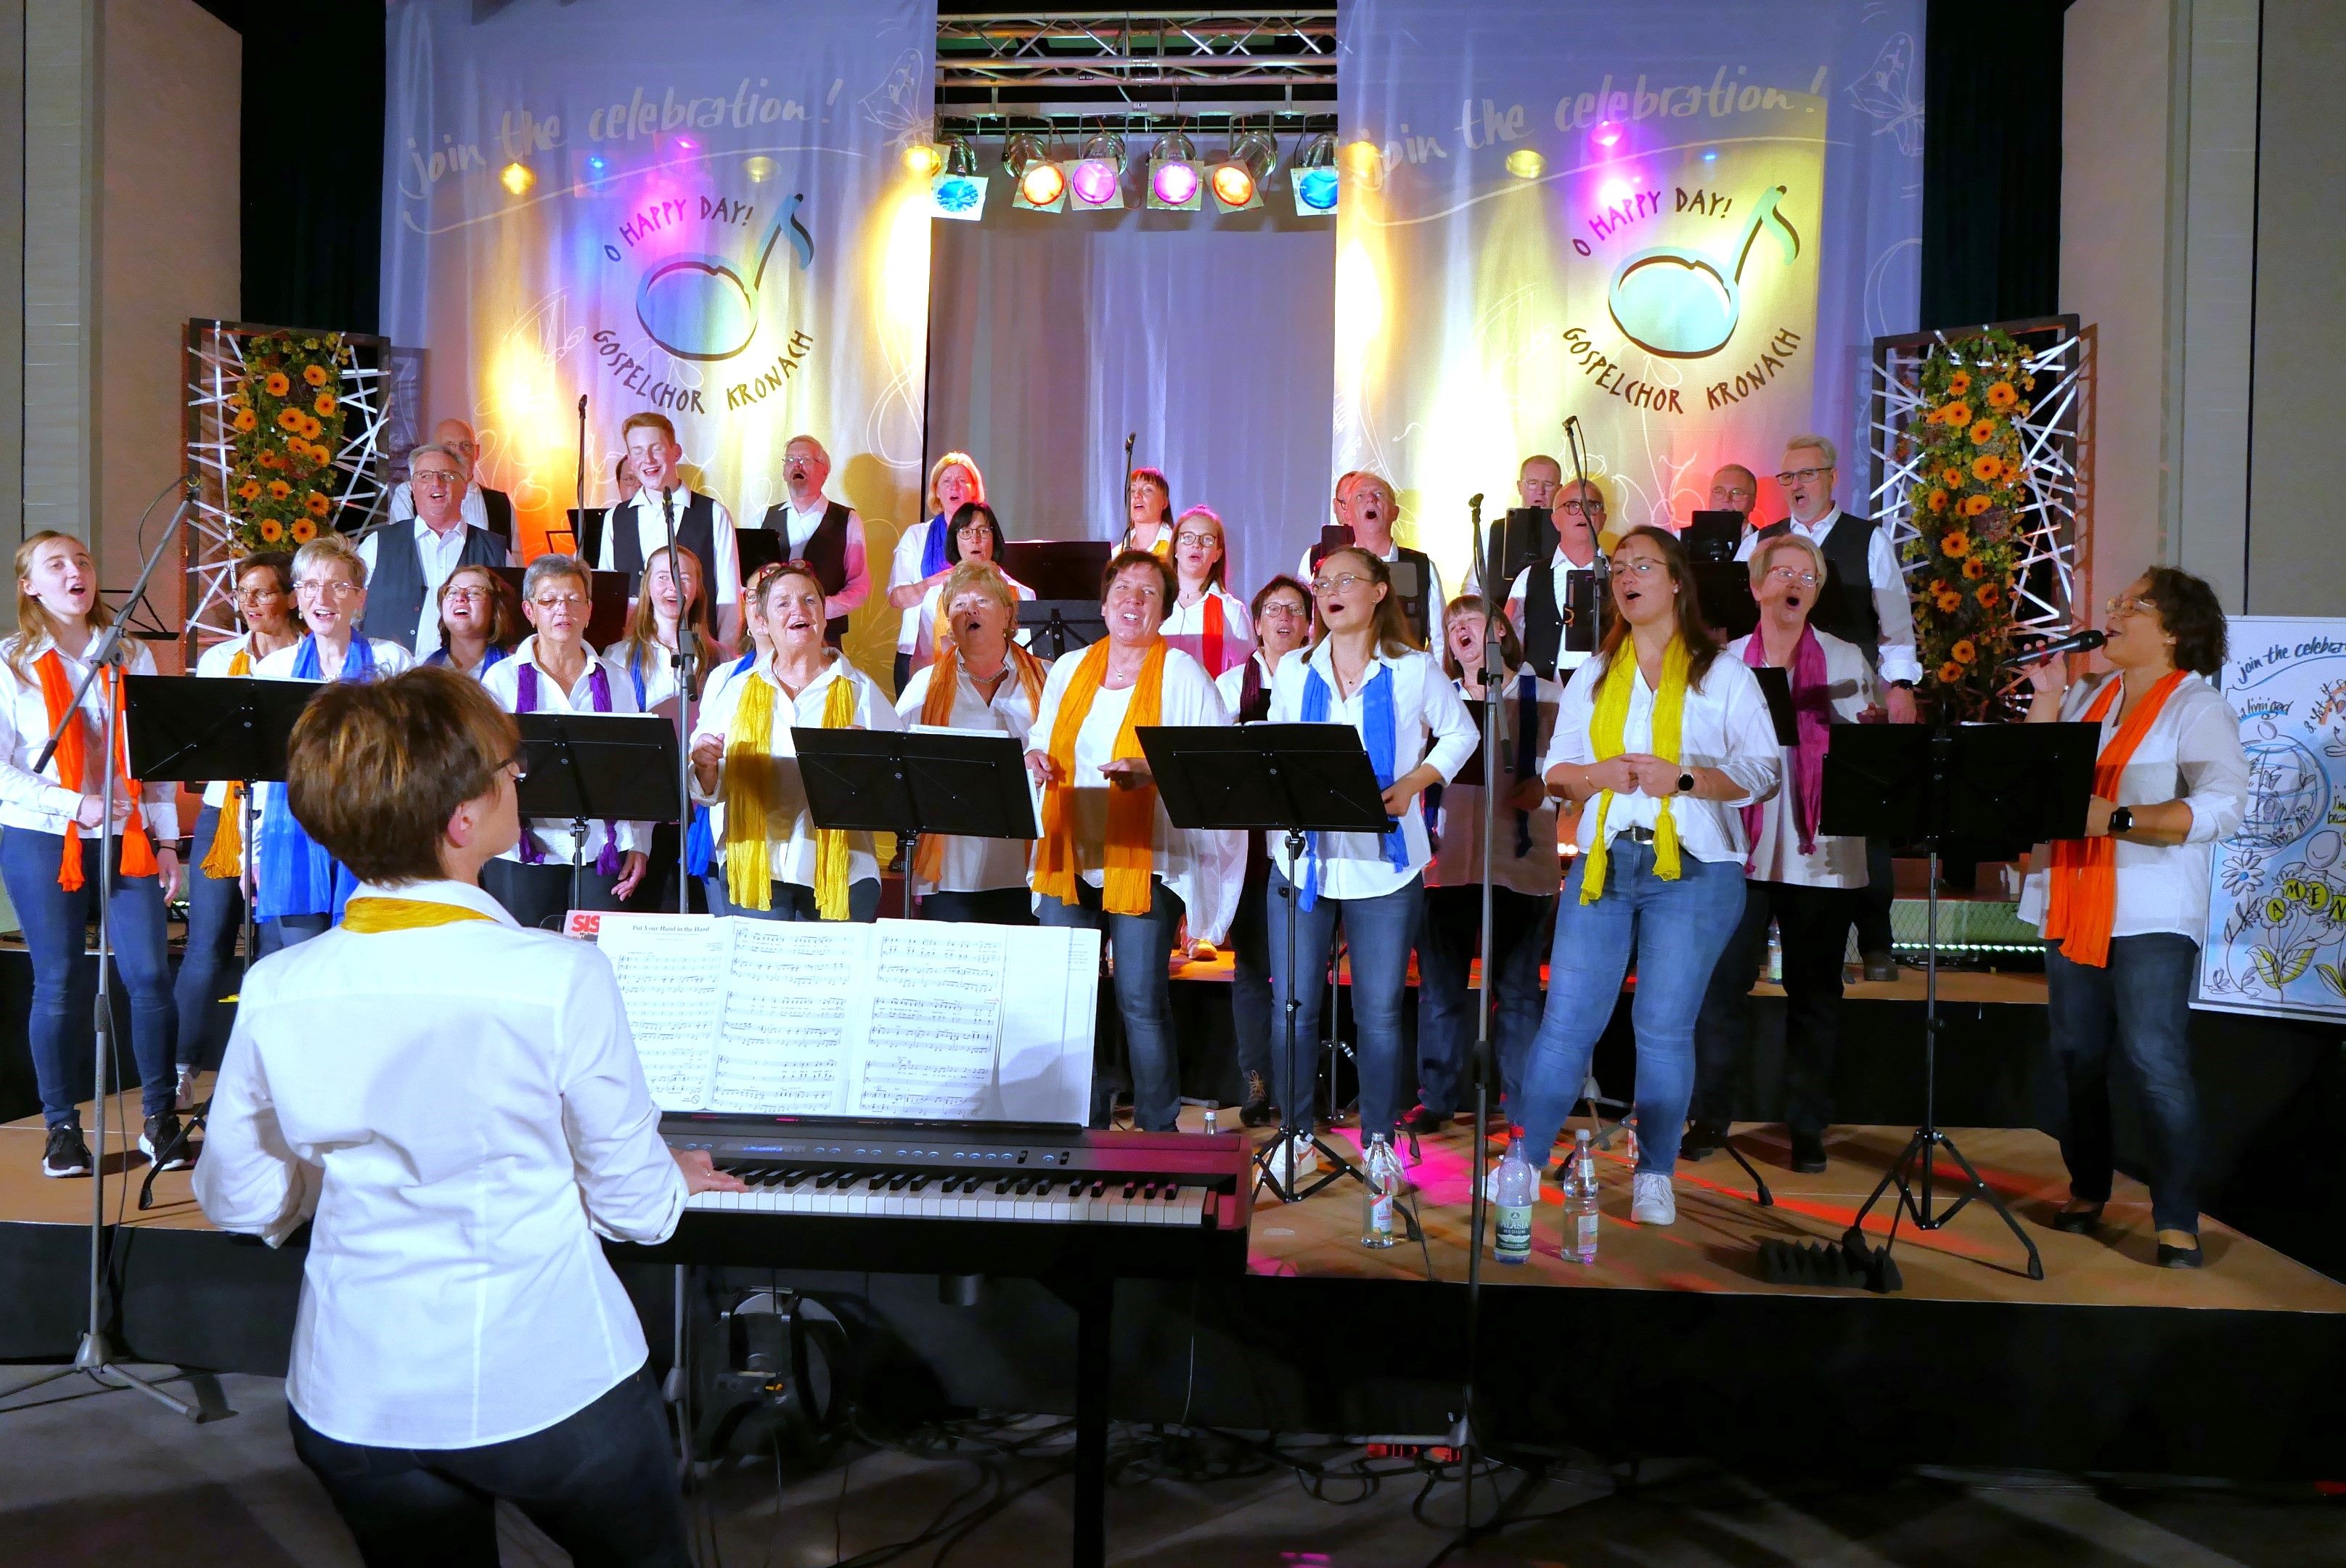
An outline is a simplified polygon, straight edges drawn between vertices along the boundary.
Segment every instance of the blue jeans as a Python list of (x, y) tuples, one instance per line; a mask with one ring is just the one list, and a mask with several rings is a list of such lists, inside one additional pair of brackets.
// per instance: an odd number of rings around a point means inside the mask
[[(19, 918), (35, 974), (27, 1031), (46, 1126), (76, 1123), (77, 1101), (92, 1080), (75, 1067), (68, 1041), (77, 1043), (92, 1013), (92, 993), (83, 982), (82, 965), (101, 884), (97, 834), (84, 834), (81, 842), (83, 886), (69, 893), (57, 885), (64, 848), (64, 837), (19, 827), (0, 831), (0, 877)], [(131, 1038), (147, 1116), (170, 1111), (175, 1104), (174, 1012), (166, 941), (166, 916), (158, 877), (120, 877), (118, 843), (108, 931), (117, 969), (130, 1003)]]
[(177, 1018), (176, 1054), (180, 1067), (207, 1068), (217, 1066), (226, 1044), (226, 1034), (212, 1028), (217, 1008), (241, 932), (245, 902), (238, 875), (215, 880), (199, 869), (216, 834), (221, 809), (205, 806), (196, 822), (186, 876), (189, 913), (185, 948), (174, 991)]
[[(1144, 915), (1109, 914), (1103, 910), (1101, 890), (1077, 879), (1078, 903), (1071, 905), (1048, 896), (1035, 900), (1035, 914), (1041, 926), (1100, 930), (1114, 965), (1113, 990), (1123, 1026), (1133, 1085), (1136, 1122), (1142, 1131), (1171, 1131), (1177, 1127), (1179, 1095), (1178, 1051), (1169, 1018), (1169, 956), (1186, 910), (1182, 900), (1158, 880), (1152, 880), (1150, 910)], [(1105, 1125), (1107, 1099), (1096, 1075), (1093, 1122)]]
[[(779, 921), (819, 921), (816, 891), (812, 887), (776, 880), (771, 884), (769, 910), (761, 911), (728, 904), (721, 912), (741, 917)], [(849, 921), (868, 924), (876, 921), (882, 886), (876, 879), (862, 879), (849, 884)]]
[(1655, 875), (1653, 849), (1623, 834), (1610, 841), (1604, 894), (1593, 903), (1581, 904), (1576, 877), (1559, 898), (1545, 1013), (1533, 1048), (1521, 1124), (1537, 1162), (1542, 1162), (1581, 1093), (1596, 1044), (1612, 1016), (1633, 952), (1637, 973), (1632, 1013), (1636, 1040), (1636, 1099), (1640, 1172), (1668, 1174), (1674, 1168), (1693, 1084), (1695, 1026), (1713, 970), (1741, 918), (1746, 898), (1740, 861), (1705, 861), (1681, 852), (1679, 878), (1668, 881)]
[[(1292, 888), (1275, 865), (1270, 871), (1266, 924), (1274, 1010), (1275, 1091), (1285, 1131), (1308, 1134), (1315, 1125), (1316, 1067), (1323, 979), (1340, 922), (1351, 953), (1351, 993), (1357, 1022), (1356, 1053), (1362, 1137), (1392, 1133), (1401, 1115), (1402, 1008), (1407, 983), (1410, 952), (1419, 927), (1423, 889), (1419, 876), (1388, 895), (1355, 899), (1319, 898), (1311, 911), (1297, 910)], [(1285, 1021), (1290, 994), (1299, 1002), (1290, 1044)], [(1289, 920), (1294, 921), (1294, 974), (1288, 973)]]
[(1260, 1074), (1268, 1084), (1273, 1075), (1272, 1044), (1276, 1015), (1272, 997), (1266, 909), (1267, 882), (1260, 870), (1245, 884), (1227, 938), (1233, 952), (1231, 1006), (1238, 1065), (1242, 1074)]
[(2201, 1128), (2188, 1051), (2188, 1029), (2198, 946), (2180, 933), (2152, 933), (2112, 938), (2106, 968), (2078, 964), (2064, 956), (2055, 943), (2046, 945), (2049, 1043), (2066, 1090), (2065, 1126), (2060, 1142), (2074, 1198), (2100, 1203), (2110, 1196), (2113, 1167), (2109, 1060), (2114, 1043), (2135, 1078), (2145, 1125), (2155, 1227), (2198, 1233)]
[[(1419, 977), (1418, 1078), (1420, 1101), (1428, 1110), (1447, 1116), (1461, 1109), (1462, 1087), (1472, 1088), (1465, 1070), (1478, 1032), (1468, 989), (1472, 964), (1481, 942), (1481, 891), (1479, 885), (1427, 890), (1417, 947)], [(1522, 1105), (1524, 1067), (1542, 1018), (1540, 968), (1550, 916), (1557, 900), (1493, 887), (1493, 961), (1484, 967), (1496, 1011), (1493, 1034), (1499, 1080), (1493, 1087), (1503, 1093), (1512, 1113)]]

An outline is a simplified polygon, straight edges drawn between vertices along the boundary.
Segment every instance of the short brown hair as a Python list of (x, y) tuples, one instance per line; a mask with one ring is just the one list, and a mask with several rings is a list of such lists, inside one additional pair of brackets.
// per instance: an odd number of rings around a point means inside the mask
[(1101, 581), (1100, 602), (1105, 605), (1113, 584), (1127, 570), (1145, 566), (1156, 571), (1162, 586), (1165, 613), (1169, 613), (1178, 595), (1178, 582), (1175, 568), (1165, 559), (1150, 552), (1127, 548), (1117, 553), (1107, 564)]
[[(1479, 595), (1468, 594), (1453, 598), (1445, 608), (1445, 627), (1466, 615), (1484, 615), (1487, 624), (1494, 614), (1488, 601)], [(1511, 670), (1521, 663), (1524, 656), (1520, 641), (1513, 626), (1504, 613), (1496, 614), (1502, 664)], [(1453, 681), (1463, 677), (1463, 669), (1445, 640), (1441, 655), (1443, 669)]]
[(2217, 592), (2205, 580), (2172, 565), (2152, 565), (2144, 574), (2151, 604), (2156, 608), (2162, 629), (2175, 637), (2173, 662), (2176, 668), (2213, 678), (2220, 673), (2228, 654), (2228, 622)]
[(621, 438), (624, 444), (628, 434), (636, 428), (648, 428), (659, 430), (668, 445), (676, 445), (676, 434), (673, 423), (666, 415), (655, 412), (644, 411), (630, 415), (622, 424)]
[(375, 683), (329, 683), (311, 700), (292, 730), (288, 751), (288, 797), (294, 817), (322, 848), (369, 883), (395, 886), (442, 878), (441, 849), (448, 821), (459, 807), (489, 792), (500, 769), (521, 749), (517, 725), (473, 677), (444, 667), (425, 667)]

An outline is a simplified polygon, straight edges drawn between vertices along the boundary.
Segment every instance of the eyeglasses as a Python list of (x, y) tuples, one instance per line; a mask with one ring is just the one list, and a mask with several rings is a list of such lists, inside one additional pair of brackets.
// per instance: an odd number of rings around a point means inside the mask
[(264, 603), (284, 597), (283, 591), (275, 585), (260, 588), (240, 588), (235, 595), (237, 602), (250, 604)]
[(500, 772), (509, 770), (514, 780), (517, 784), (527, 777), (525, 755), (517, 752), (500, 765)]
[(1821, 579), (1815, 573), (1789, 567), (1779, 566), (1770, 569), (1769, 575), (1781, 581), (1812, 587), (1820, 585)]
[(433, 469), (412, 471), (411, 484), (423, 485), (454, 484), (463, 483), (462, 475), (454, 471)]
[(1185, 531), (1175, 535), (1175, 545), (1191, 548), (1201, 548), (1210, 544), (1219, 547), (1220, 541), (1219, 535), (1210, 532)]
[(1780, 485), (1789, 486), (1796, 482), (1810, 483), (1817, 480), (1820, 476), (1832, 473), (1834, 469), (1831, 465), (1821, 467), (1813, 467), (1779, 472), (1775, 476)]
[(1747, 499), (1752, 498), (1755, 493), (1751, 488), (1741, 486), (1721, 486), (1715, 488), (1713, 494), (1731, 499), (1740, 498)]
[(2128, 616), (2139, 613), (2153, 613), (2158, 608), (2155, 601), (2146, 597), (2121, 595), (2112, 596), (2106, 601), (2106, 609), (2113, 615)]
[(1605, 503), (1600, 500), (1586, 500), (1575, 499), (1558, 504), (1554, 509), (1577, 516), (1602, 515), (1606, 512)]
[(956, 529), (956, 538), (964, 540), (991, 537), (992, 529), (984, 524), (974, 524)]
[(556, 608), (579, 609), (586, 604), (586, 597), (574, 593), (549, 596), (534, 596), (531, 602), (541, 610), (552, 610)]
[(337, 598), (346, 598), (364, 592), (362, 585), (339, 579), (321, 581), (312, 579), (296, 582), (296, 596), (314, 597), (323, 595)]
[(1311, 585), (1315, 596), (1324, 597), (1333, 594), (1344, 592), (1372, 580), (1363, 575), (1351, 573), (1342, 573), (1332, 578), (1314, 577)]
[(1260, 618), (1300, 619), (1306, 617), (1310, 613), (1308, 606), (1298, 605), (1283, 599), (1275, 599), (1265, 604), (1260, 612)]
[(494, 597), (494, 590), (486, 586), (475, 585), (457, 585), (446, 588), (444, 596), (447, 600), (469, 602), (485, 601)]
[(1612, 560), (1611, 570), (1617, 574), (1627, 574), (1642, 578), (1649, 576), (1654, 573), (1664, 569), (1665, 562), (1647, 558), (1632, 559), (1616, 559)]

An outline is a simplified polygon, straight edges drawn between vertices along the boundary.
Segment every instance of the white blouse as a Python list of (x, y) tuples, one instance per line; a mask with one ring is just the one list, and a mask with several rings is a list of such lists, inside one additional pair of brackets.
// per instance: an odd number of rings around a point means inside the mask
[[(1682, 851), (1705, 861), (1743, 861), (1747, 849), (1739, 812), (1744, 804), (1770, 798), (1779, 787), (1783, 764), (1764, 696), (1751, 670), (1722, 653), (1714, 659), (1703, 682), (1688, 686), (1682, 708), (1680, 760), (1685, 769), (1711, 768), (1725, 773), (1743, 792), (1729, 802), (1673, 796), (1672, 817)], [(1585, 766), (1596, 760), (1590, 734), (1596, 690), (1611, 661), (1599, 657), (1577, 667), (1566, 687), (1552, 743), (1543, 764), (1544, 775), (1563, 765)], [(1631, 825), (1652, 829), (1658, 820), (1658, 800), (1641, 792), (1591, 799), (1581, 811), (1576, 838), (1583, 852), (1593, 847), (1599, 799), (1606, 802), (1603, 830), (1607, 840)], [(1651, 751), (1655, 695), (1640, 670), (1632, 683), (1622, 745), (1627, 752)]]
[[(1870, 879), (1864, 839), (1815, 834), (1811, 853), (1800, 853), (1795, 810), (1795, 747), (1781, 748), (1780, 788), (1762, 806), (1763, 816), (1757, 841), (1750, 847), (1749, 877), (1755, 881), (1809, 887), (1850, 889), (1866, 886)], [(1854, 723), (1866, 709), (1882, 705), (1881, 680), (1862, 650), (1852, 644), (1821, 631), (1815, 633), (1825, 656), (1829, 695), (1834, 723)], [(1742, 663), (1750, 636), (1732, 641), (1719, 657)]]
[[(935, 658), (935, 625), (941, 607), (940, 601), (944, 584), (941, 583), (926, 590), (918, 606), (906, 614), (917, 617), (910, 654), (914, 670), (924, 668)], [(1003, 571), (1002, 575), (1018, 600), (1030, 602), (1037, 596), (1032, 588)], [(1023, 644), (1026, 639), (1024, 632), (1014, 626), (1013, 636)]]
[[(1233, 831), (1188, 831), (1173, 827), (1160, 797), (1156, 805), (1153, 872), (1183, 901), (1192, 939), (1219, 943), (1235, 914), (1245, 871), (1245, 834)], [(1115, 690), (1099, 688), (1076, 736), (1073, 777), (1079, 875), (1089, 886), (1101, 887), (1109, 783), (1100, 768), (1113, 759), (1116, 739), (1130, 704), (1132, 688)], [(1164, 668), (1160, 716), (1164, 726), (1222, 726), (1230, 721), (1218, 692), (1198, 662), (1176, 649), (1168, 649)], [(1060, 703), (1083, 658), (1075, 653), (1053, 664), (1029, 737), (1029, 753), (1048, 752)]]
[[(1195, 603), (1184, 606), (1177, 602), (1170, 606), (1158, 630), (1173, 647), (1198, 659), (1217, 681), (1231, 668), (1241, 667), (1255, 645), (1250, 618), (1244, 602), (1220, 588), (1209, 586)], [(1207, 605), (1218, 601), (1222, 606), (1224, 625), (1219, 664), (1207, 663), (1205, 642)]]
[[(778, 763), (773, 774), (775, 792), (769, 817), (770, 834), (787, 827), (787, 835), (770, 840), (770, 879), (811, 888), (816, 882), (817, 832), (807, 808), (791, 732), (793, 727), (820, 728), (833, 683), (851, 682), (855, 693), (850, 726), (871, 730), (897, 731), (904, 726), (881, 689), (842, 656), (833, 653), (825, 670), (792, 698), (773, 682), (767, 666), (730, 681), (703, 702), (694, 730), (694, 741), (705, 735), (723, 739), (734, 726), (741, 697), (754, 680), (774, 687), (775, 701), (769, 753)], [(850, 882), (879, 879), (880, 871), (869, 831), (848, 832)], [(718, 792), (702, 794), (695, 775), (695, 799), (714, 803), (722, 799), (721, 768)]]
[[(639, 715), (631, 684), (623, 667), (616, 667), (607, 657), (597, 659), (588, 647), (589, 659), (573, 688), (566, 694), (557, 679), (539, 667), (536, 712), (578, 714), (593, 713), (592, 676), (596, 667), (603, 668), (610, 693), (612, 715)], [(517, 712), (519, 677), (525, 664), (534, 664), (537, 640), (534, 635), (524, 639), (512, 655), (482, 672), (481, 683), (494, 699), (508, 712)], [(571, 825), (567, 819), (535, 818), (525, 822), (525, 831), (536, 840), (550, 862), (568, 866), (574, 850)], [(649, 850), (651, 823), (623, 821), (617, 824), (617, 845), (621, 854)], [(578, 858), (591, 868), (611, 834), (609, 823), (590, 819)], [(521, 858), (518, 845), (497, 858), (511, 861)]]
[(1274, 672), (1266, 661), (1263, 652), (1259, 646), (1247, 658), (1233, 665), (1215, 678), (1217, 689), (1233, 722), (1240, 722), (1239, 714), (1243, 699), (1245, 677), (1250, 661), (1260, 673), (1259, 678), (1263, 690), (1267, 695), (1273, 684)]
[[(0, 640), (0, 745), (5, 747), (5, 761), (0, 761), (0, 827), (62, 836), (79, 809), (81, 795), (102, 792), (106, 717), (105, 681), (92, 681), (77, 708), (84, 740), (84, 769), (81, 790), (67, 789), (57, 782), (57, 762), (54, 756), (37, 774), (31, 768), (48, 741), (52, 725), (36, 672), (20, 676), (14, 658), (24, 639), (20, 634)], [(177, 782), (142, 782), (139, 799), (153, 843), (169, 846), (180, 837)], [(128, 675), (155, 675), (155, 658), (144, 641), (126, 636)], [(132, 805), (124, 779), (117, 778), (114, 821), (117, 831), (128, 822)], [(81, 660), (56, 648), (69, 686), (79, 686), (90, 667)], [(54, 646), (45, 636), (26, 648), (26, 670)]]
[[(892, 555), (888, 590), (920, 583), (924, 575), (922, 569), (932, 528), (948, 525), (933, 517), (905, 528), (898, 538)], [(913, 651), (921, 619), (921, 606), (917, 605), (901, 611), (897, 652), (909, 654)]]
[[(2198, 674), (2187, 674), (2144, 735), (2122, 772), (2115, 805), (2138, 806), (2180, 799), (2190, 808), (2191, 824), (2185, 842), (2172, 847), (2116, 840), (2116, 890), (2113, 937), (2174, 932), (2205, 945), (2213, 845), (2239, 831), (2245, 813), (2250, 772), (2239, 735), (2239, 717), (2211, 683)], [(2017, 918), (2041, 927), (2048, 899), (2048, 847), (2040, 844), (2031, 857), (2034, 869), (2024, 885)], [(2078, 721), (2101, 689), (2119, 677), (2116, 673), (2069, 686), (2059, 711), (2064, 721)], [(2118, 728), (2122, 700), (2113, 703), (2101, 726), (2102, 747), (2106, 748)]]
[[(199, 678), (229, 678), (230, 667), (237, 654), (248, 649), (252, 635), (248, 632), (211, 646), (199, 656), (193, 674)], [(215, 780), (208, 782), (202, 793), (202, 803), (205, 808), (219, 809), (225, 805), (232, 781)], [(209, 844), (197, 844), (192, 847), (193, 857), (199, 861), (209, 848)]]
[[(1027, 883), (1033, 840), (982, 839), (944, 835), (939, 881), (933, 886), (914, 877), (913, 894), (921, 897), (933, 891), (964, 892), (1022, 887)], [(1034, 711), (1015, 668), (1009, 667), (990, 702), (964, 667), (959, 669), (953, 706), (944, 728), (965, 730), (997, 731), (1011, 736), (1025, 751), (1033, 724)], [(932, 664), (914, 674), (896, 701), (896, 710), (907, 729), (923, 728), (921, 717), (937, 667)]]
[[(386, 639), (370, 639), (378, 679), (402, 674), (417, 666), (415, 655), (403, 646)], [(255, 678), (287, 680), (296, 679), (292, 672), (301, 652), (301, 641), (267, 656), (255, 666)], [(282, 788), (255, 790), (255, 821), (253, 843), (256, 858), (272, 799), (283, 800)]]
[[(1531, 897), (1555, 897), (1561, 882), (1556, 799), (1544, 795), (1542, 806), (1528, 814), (1529, 848), (1517, 854), (1517, 812), (1503, 801), (1492, 836), (1496, 853), (1492, 861), (1493, 884)], [(1452, 782), (1442, 790), (1433, 864), (1428, 875), (1429, 885), (1454, 888), (1480, 884), (1484, 853), (1484, 808), (1488, 793), (1483, 784)], [(1515, 671), (1500, 687), (1500, 762), (1509, 794), (1516, 781), (1514, 766), (1519, 742), (1521, 671)], [(1563, 688), (1559, 682), (1535, 677), (1535, 735), (1534, 739), (1535, 778), (1541, 778), (1536, 762), (1551, 743)], [(1469, 759), (1481, 754), (1482, 738), (1470, 708), (1467, 713), (1475, 741)], [(1464, 702), (1464, 683), (1454, 683)]]
[[(1394, 779), (1429, 764), (1447, 781), (1474, 752), (1479, 738), (1457, 690), (1431, 654), (1412, 650), (1396, 657), (1381, 653), (1375, 658), (1392, 682), (1395, 726)], [(1407, 864), (1396, 869), (1385, 860), (1382, 835), (1330, 832), (1317, 834), (1320, 896), (1339, 899), (1372, 898), (1397, 891), (1417, 877), (1433, 857), (1420, 799), (1413, 800), (1399, 820)], [(1269, 723), (1300, 723), (1309, 673), (1318, 671), (1331, 695), (1328, 722), (1348, 724), (1364, 736), (1365, 693), (1378, 676), (1371, 675), (1348, 697), (1342, 696), (1334, 674), (1331, 643), (1325, 638), (1305, 657), (1282, 657), (1273, 681)], [(1302, 880), (1288, 860), (1285, 833), (1267, 832), (1263, 840), (1273, 865), (1292, 882)]]

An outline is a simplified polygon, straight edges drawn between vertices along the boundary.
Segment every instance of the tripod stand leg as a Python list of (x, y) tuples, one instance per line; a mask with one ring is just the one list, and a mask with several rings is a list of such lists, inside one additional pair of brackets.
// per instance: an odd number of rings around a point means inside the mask
[(1752, 1180), (1756, 1188), (1756, 1202), (1760, 1207), (1775, 1207), (1772, 1194), (1764, 1179), (1735, 1144), (1731, 1136), (1722, 1139), (1722, 1146), (1734, 1161)]
[(1944, 1147), (1962, 1170), (1970, 1184), (1972, 1192), (1980, 1196), (1998, 1216), (2025, 1249), (2028, 1261), (2027, 1274), (2032, 1280), (2042, 1281), (2045, 1277), (2041, 1257), (2036, 1246), (2016, 1221), (2004, 1202), (1984, 1182), (1959, 1148), (1942, 1134), (1934, 1140)]

